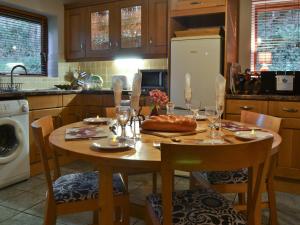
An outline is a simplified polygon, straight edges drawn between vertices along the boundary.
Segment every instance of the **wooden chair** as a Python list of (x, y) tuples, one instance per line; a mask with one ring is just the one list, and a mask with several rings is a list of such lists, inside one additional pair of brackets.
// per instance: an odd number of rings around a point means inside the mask
[[(232, 145), (199, 145), (161, 144), (161, 159), (162, 195), (157, 194), (153, 194), (147, 197), (147, 209), (148, 213), (147, 224), (160, 225), (158, 224), (168, 225), (187, 224), (191, 225), (206, 224), (216, 225), (223, 224), (241, 224), (257, 225), (261, 224), (261, 212), (259, 204), (264, 181), (267, 175), (272, 147), (273, 137), (267, 139)], [(175, 170), (189, 171), (189, 172), (202, 170), (209, 171), (235, 170), (248, 167), (249, 173), (248, 192), (247, 217), (243, 214), (236, 211), (231, 203), (224, 196), (212, 189), (208, 188), (200, 188), (181, 191), (173, 192), (173, 175)]]
[[(36, 145), (38, 149), (39, 149), (48, 187), (46, 205), (44, 224), (47, 225), (51, 225), (56, 224), (56, 220), (57, 216), (62, 215), (87, 211), (94, 211), (94, 224), (98, 224), (98, 213), (99, 209), (98, 196), (99, 185), (98, 172), (90, 172), (70, 174), (61, 176), (58, 158), (56, 152), (49, 148), (48, 138), (53, 129), (53, 121), (51, 116), (47, 116), (33, 122), (31, 125)], [(114, 193), (114, 203), (116, 207), (116, 219), (115, 224), (122, 225), (129, 224), (129, 197), (121, 176), (119, 174), (115, 174), (113, 179)], [(48, 158), (52, 157), (54, 165), (54, 176), (52, 180)]]
[[(242, 170), (234, 171), (208, 172), (205, 174), (206, 178), (214, 189), (220, 192), (225, 193), (238, 193), (239, 200), (239, 204), (236, 205), (236, 208), (240, 210), (245, 210), (245, 198), (247, 191), (248, 173), (248, 169), (240, 169)], [(250, 124), (274, 131), (274, 132), (278, 133), (280, 128), (281, 122), (281, 118), (271, 116), (243, 110), (241, 113), (241, 122), (245, 123)], [(275, 196), (273, 176), (274, 170), (276, 164), (277, 154), (272, 155), (270, 167), (264, 188), (264, 191), (267, 191), (268, 197), (268, 201), (262, 203), (262, 208), (270, 208), (270, 225), (277, 225), (277, 214)], [(200, 174), (196, 172), (192, 174), (191, 181), (192, 184), (199, 182), (203, 183), (203, 174), (204, 173)]]

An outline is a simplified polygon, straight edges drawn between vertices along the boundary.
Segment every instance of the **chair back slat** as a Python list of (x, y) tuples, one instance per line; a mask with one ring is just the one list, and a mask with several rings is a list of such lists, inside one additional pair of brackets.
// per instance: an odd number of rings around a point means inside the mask
[[(172, 224), (172, 186), (173, 174), (175, 170), (191, 171), (216, 171), (233, 170), (245, 168), (249, 168), (251, 178), (249, 180), (248, 185), (249, 203), (247, 209), (248, 213), (249, 211), (248, 224), (255, 224), (251, 222), (256, 220), (255, 216), (259, 215), (259, 196), (261, 196), (263, 185), (263, 181), (265, 180), (269, 165), (270, 156), (272, 148), (273, 138), (267, 138), (269, 139), (257, 140), (245, 143), (228, 145), (193, 145), (171, 144), (161, 143), (161, 160), (162, 192), (163, 208), (164, 218), (163, 216), (164, 225)], [(252, 174), (256, 174), (255, 178)]]
[(53, 196), (53, 192), (52, 179), (50, 167), (49, 162), (49, 158), (52, 158), (53, 160), (54, 175), (54, 179), (57, 179), (60, 175), (60, 170), (58, 161), (58, 157), (55, 151), (52, 150), (49, 146), (49, 136), (54, 129), (53, 122), (53, 118), (50, 116), (45, 116), (33, 122), (32, 122), (31, 126), (33, 133), (35, 143), (40, 153), (41, 159), (45, 174), (48, 188), (48, 193)]
[(277, 117), (267, 115), (249, 111), (243, 110), (241, 112), (241, 120), (239, 120), (243, 123), (254, 124), (260, 127), (271, 130), (274, 132), (278, 133), (280, 128), (281, 122), (282, 119)]

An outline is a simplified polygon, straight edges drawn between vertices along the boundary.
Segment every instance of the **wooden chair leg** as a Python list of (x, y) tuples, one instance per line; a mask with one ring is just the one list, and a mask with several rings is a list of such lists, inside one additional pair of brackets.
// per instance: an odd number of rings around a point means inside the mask
[(276, 200), (274, 188), (274, 184), (272, 179), (269, 179), (267, 182), (268, 202), (269, 200), (269, 210), (270, 214), (269, 219), (269, 224), (272, 225), (278, 225), (277, 216)]
[(158, 173), (154, 172), (152, 174), (152, 191), (153, 193), (157, 193), (157, 174)]
[(56, 223), (56, 209), (54, 203), (47, 198), (46, 203), (46, 207), (44, 221), (44, 225), (55, 225)]
[(93, 225), (98, 225), (99, 223), (99, 214), (98, 210), (94, 211), (93, 212)]
[(238, 193), (238, 197), (239, 205), (245, 205), (246, 203), (246, 194), (244, 193)]

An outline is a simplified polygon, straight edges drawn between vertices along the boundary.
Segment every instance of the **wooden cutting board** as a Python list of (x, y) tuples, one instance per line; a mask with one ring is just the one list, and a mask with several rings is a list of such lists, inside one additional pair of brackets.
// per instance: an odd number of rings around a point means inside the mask
[(156, 131), (142, 130), (140, 131), (141, 133), (155, 136), (165, 138), (172, 138), (181, 136), (185, 136), (194, 135), (198, 133), (202, 133), (206, 131), (208, 129), (204, 128), (201, 128), (194, 131), (186, 132), (164, 132)]

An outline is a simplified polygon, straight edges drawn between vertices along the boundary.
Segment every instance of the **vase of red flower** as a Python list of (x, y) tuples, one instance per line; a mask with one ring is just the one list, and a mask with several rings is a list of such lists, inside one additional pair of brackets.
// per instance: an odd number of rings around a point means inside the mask
[(169, 99), (166, 93), (157, 89), (150, 91), (149, 93), (153, 106), (153, 108), (150, 115), (159, 115), (159, 110), (160, 108), (165, 106), (168, 103)]

